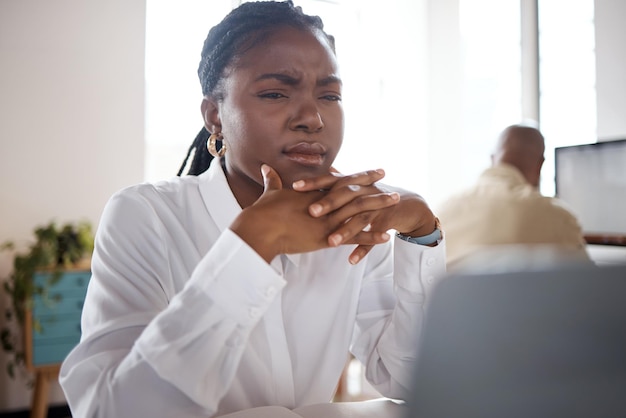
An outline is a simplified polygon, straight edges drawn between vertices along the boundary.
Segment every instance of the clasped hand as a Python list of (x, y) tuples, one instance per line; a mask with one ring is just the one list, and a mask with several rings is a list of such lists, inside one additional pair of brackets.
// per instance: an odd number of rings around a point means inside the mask
[(276, 171), (263, 164), (264, 191), (257, 201), (241, 213), (230, 227), (269, 263), (278, 254), (300, 253), (347, 244), (357, 244), (356, 249), (349, 255), (349, 262), (356, 265), (375, 245), (388, 241), (390, 237), (387, 231), (393, 229), (411, 236), (427, 235), (434, 230), (435, 218), (422, 197), (414, 193), (377, 183), (385, 174), (383, 170), (371, 170), (350, 175), (343, 175), (337, 172), (294, 182), (291, 188), (283, 188), (282, 180)]

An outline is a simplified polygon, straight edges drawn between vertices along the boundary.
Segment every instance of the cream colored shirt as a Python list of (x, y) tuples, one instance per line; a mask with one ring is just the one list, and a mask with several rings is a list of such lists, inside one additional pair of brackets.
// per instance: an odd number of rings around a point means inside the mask
[(519, 170), (509, 164), (501, 164), (490, 168), (483, 172), (474, 186), (470, 189), (452, 196), (440, 206), (436, 212), (445, 231), (448, 268), (453, 270), (469, 257), (497, 247), (521, 244), (527, 245), (546, 244), (552, 245), (570, 259), (589, 260), (580, 225), (576, 218), (563, 202), (557, 199), (541, 195), (539, 191), (527, 182)]
[(330, 401), (350, 351), (367, 366), (367, 378), (382, 395), (402, 399), (408, 390), (425, 300), (446, 269), (443, 243), (433, 248), (399, 240), (375, 247), (360, 264), (350, 265), (347, 258), (355, 246), (344, 246), (303, 254), (278, 256), (269, 265), (228, 227), (241, 210), (229, 187), (217, 159), (205, 174), (160, 183), (135, 186), (115, 194), (106, 206), (97, 233), (91, 278), (83, 311), (81, 341), (62, 364), (60, 381), (74, 416), (83, 418), (196, 417), (206, 418), (258, 406), (278, 405), (290, 408)]

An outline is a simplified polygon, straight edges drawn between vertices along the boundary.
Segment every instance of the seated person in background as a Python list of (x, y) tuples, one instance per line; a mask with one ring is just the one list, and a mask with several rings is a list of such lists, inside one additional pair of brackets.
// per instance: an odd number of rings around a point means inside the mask
[[(385, 175), (378, 169), (343, 176), (332, 167), (343, 139), (342, 85), (332, 37), (325, 33), (320, 18), (306, 15), (291, 2), (246, 2), (232, 11), (210, 31), (203, 48), (199, 72), (204, 97), (200, 106), (206, 130), (200, 133), (192, 148), (208, 148), (213, 157), (192, 162), (192, 174), (153, 184), (146, 183), (124, 189), (110, 199), (100, 220), (92, 263), (92, 275), (83, 312), (81, 342), (64, 361), (59, 378), (74, 416), (86, 418), (207, 418), (255, 407), (273, 405), (290, 409), (330, 401), (350, 351), (366, 368), (366, 377), (382, 396), (405, 399), (410, 384), (423, 308), (434, 285), (445, 271), (445, 245), (434, 215), (420, 195), (378, 183)], [(402, 235), (387, 234), (393, 229)]]
[(448, 268), (451, 272), (465, 264), (471, 256), (506, 245), (522, 244), (524, 248), (530, 245), (547, 244), (561, 256), (577, 260), (589, 260), (579, 222), (559, 199), (541, 195), (538, 189), (545, 148), (544, 139), (540, 131), (530, 126), (513, 125), (508, 127), (500, 134), (495, 151), (491, 156), (492, 166), (483, 172), (474, 186), (450, 197), (438, 209), (437, 214), (446, 233), (446, 245)]

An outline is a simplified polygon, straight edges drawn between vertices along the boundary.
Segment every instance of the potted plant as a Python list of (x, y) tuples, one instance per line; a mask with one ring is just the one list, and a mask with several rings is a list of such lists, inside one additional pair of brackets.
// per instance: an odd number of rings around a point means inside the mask
[[(75, 223), (67, 223), (59, 227), (54, 221), (47, 225), (38, 227), (34, 229), (35, 241), (26, 252), (16, 254), (13, 263), (13, 270), (8, 277), (3, 279), (3, 286), (10, 299), (10, 303), (5, 312), (5, 321), (0, 332), (0, 340), (3, 350), (8, 353), (7, 371), (10, 377), (15, 377), (16, 369), (25, 365), (25, 353), (21, 330), (23, 330), (26, 312), (31, 308), (34, 296), (38, 295), (48, 303), (54, 303), (58, 298), (48, 298), (49, 288), (57, 282), (64, 270), (71, 268), (83, 268), (88, 269), (94, 240), (91, 224), (87, 221)], [(50, 273), (43, 285), (34, 283), (34, 274), (39, 271), (46, 271)], [(0, 250), (11, 250), (15, 248), (14, 243), (10, 241), (2, 244)], [(32, 325), (37, 330), (41, 330), (41, 325), (35, 321)]]

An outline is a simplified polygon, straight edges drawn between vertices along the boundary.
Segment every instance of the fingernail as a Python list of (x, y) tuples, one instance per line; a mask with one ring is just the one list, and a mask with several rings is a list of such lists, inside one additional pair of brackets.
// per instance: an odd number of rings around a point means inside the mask
[(329, 237), (329, 240), (332, 246), (337, 246), (341, 243), (342, 239), (341, 235), (339, 234), (334, 234)]
[(357, 255), (351, 255), (349, 258), (349, 260), (350, 264), (354, 265), (358, 263), (360, 261), (360, 257)]
[(385, 174), (384, 170), (379, 168), (380, 169), (376, 169), (375, 171), (380, 174), (383, 175)]
[(388, 241), (390, 239), (390, 235), (387, 233), (383, 233), (382, 232), (381, 237), (384, 241)]
[(293, 182), (292, 186), (295, 190), (295, 188), (300, 188), (304, 186), (305, 184), (306, 183), (302, 180), (298, 180), (298, 181)]
[(394, 192), (390, 194), (391, 198), (395, 201), (399, 201), (400, 199), (400, 197), (399, 193), (395, 192)]
[(309, 209), (311, 213), (312, 214), (316, 216), (316, 215), (320, 214), (322, 210), (322, 206), (320, 204), (314, 203), (316, 204), (312, 204)]
[(265, 165), (267, 164), (262, 164), (261, 169), (261, 171), (263, 175), (267, 175), (269, 172), (269, 166)]

